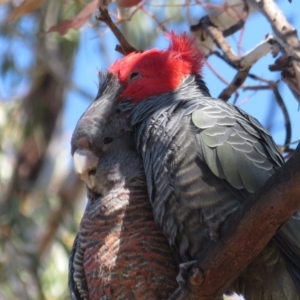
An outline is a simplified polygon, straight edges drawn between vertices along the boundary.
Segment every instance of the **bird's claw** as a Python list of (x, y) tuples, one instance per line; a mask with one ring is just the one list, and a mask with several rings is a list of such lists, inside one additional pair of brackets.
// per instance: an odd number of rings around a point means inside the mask
[(178, 283), (180, 288), (184, 288), (186, 285), (186, 279), (190, 271), (196, 262), (196, 260), (195, 260), (193, 261), (192, 261), (180, 264), (179, 267), (179, 272), (176, 278), (176, 279)]

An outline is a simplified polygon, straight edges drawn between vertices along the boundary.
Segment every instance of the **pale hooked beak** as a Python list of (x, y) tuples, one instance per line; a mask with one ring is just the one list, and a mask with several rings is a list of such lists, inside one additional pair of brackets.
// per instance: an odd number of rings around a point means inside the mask
[(97, 169), (99, 159), (90, 151), (88, 150), (76, 150), (74, 154), (73, 155), (73, 163), (75, 171), (80, 178), (90, 187), (90, 186), (92, 182), (90, 182), (91, 180), (90, 176), (95, 174)]

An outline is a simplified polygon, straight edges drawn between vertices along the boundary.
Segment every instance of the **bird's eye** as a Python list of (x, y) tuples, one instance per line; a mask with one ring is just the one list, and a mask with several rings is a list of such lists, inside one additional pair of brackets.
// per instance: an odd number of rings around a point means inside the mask
[(103, 139), (103, 143), (105, 144), (109, 144), (113, 142), (113, 139), (110, 137), (106, 137)]
[(136, 79), (140, 77), (140, 73), (135, 71), (131, 73), (129, 77), (129, 81), (135, 80)]

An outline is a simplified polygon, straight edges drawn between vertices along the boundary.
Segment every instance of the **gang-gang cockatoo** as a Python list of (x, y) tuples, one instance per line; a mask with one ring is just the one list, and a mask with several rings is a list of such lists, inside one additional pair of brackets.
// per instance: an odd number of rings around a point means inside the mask
[[(120, 86), (118, 80), (111, 74), (103, 74), (101, 82), (100, 91), (98, 97), (105, 98), (105, 101), (95, 100), (81, 117), (73, 133), (71, 144), (75, 171), (86, 183), (88, 202), (73, 247), (69, 263), (69, 288), (72, 300), (150, 300), (167, 299), (177, 287), (176, 277), (178, 269), (166, 237), (157, 228), (154, 222), (152, 209), (148, 197), (144, 171), (142, 162), (135, 148), (134, 139), (126, 114), (115, 112), (112, 108), (111, 100), (118, 96)], [(118, 115), (118, 120), (109, 117), (111, 112)]]

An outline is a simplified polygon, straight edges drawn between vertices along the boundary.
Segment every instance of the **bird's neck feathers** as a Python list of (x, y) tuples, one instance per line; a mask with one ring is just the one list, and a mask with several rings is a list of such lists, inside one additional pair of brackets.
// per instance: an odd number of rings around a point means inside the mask
[(169, 92), (163, 93), (165, 94), (150, 97), (144, 101), (136, 103), (130, 103), (129, 101), (121, 102), (117, 105), (121, 111), (126, 110), (130, 111), (131, 119), (131, 125), (135, 126), (142, 123), (147, 124), (147, 120), (158, 117), (158, 115), (163, 114), (172, 115), (178, 112), (177, 109), (183, 106), (185, 107), (204, 101), (210, 97), (210, 93), (200, 75), (190, 75), (185, 77), (179, 87), (175, 91)]

